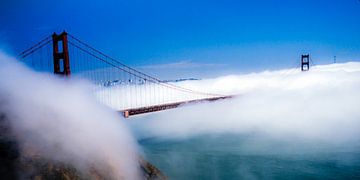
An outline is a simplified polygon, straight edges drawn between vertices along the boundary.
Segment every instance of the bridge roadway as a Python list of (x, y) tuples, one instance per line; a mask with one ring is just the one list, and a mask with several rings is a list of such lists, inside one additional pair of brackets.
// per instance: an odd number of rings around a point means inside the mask
[(231, 95), (228, 95), (230, 96), (225, 96), (209, 98), (193, 100), (188, 101), (184, 101), (173, 103), (164, 104), (138, 108), (128, 109), (120, 111), (123, 115), (126, 118), (136, 115), (159, 111), (176, 108), (184, 104), (190, 104), (195, 103), (206, 102), (217, 101), (217, 100), (233, 98), (235, 96)]

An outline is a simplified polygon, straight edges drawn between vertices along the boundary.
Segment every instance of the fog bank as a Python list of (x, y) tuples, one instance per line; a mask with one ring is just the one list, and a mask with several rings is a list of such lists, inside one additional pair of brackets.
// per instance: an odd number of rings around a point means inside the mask
[(183, 138), (200, 135), (217, 133), (258, 134), (280, 139), (288, 139), (295, 138), (305, 140), (324, 142), (334, 144), (360, 144), (360, 63), (350, 62), (351, 63), (325, 65), (312, 67), (307, 73), (296, 69), (288, 69), (277, 71), (270, 71), (241, 75), (232, 75), (198, 81), (179, 82), (178, 85), (192, 89), (224, 94), (237, 94), (235, 98), (228, 100), (184, 106), (185, 107), (134, 117), (132, 118), (130, 124), (135, 131), (139, 139), (143, 139), (155, 137), (160, 138)]
[(10, 123), (14, 137), (19, 143), (23, 156), (41, 155), (50, 161), (68, 163), (72, 165), (79, 170), (88, 171), (95, 169), (99, 170), (115, 179), (139, 179), (138, 161), (136, 143), (119, 114), (97, 102), (91, 91), (90, 85), (85, 82), (78, 80), (68, 80), (57, 78), (52, 75), (42, 74), (34, 72), (26, 68), (15, 59), (0, 52), (0, 95), (0, 114), (6, 118)]

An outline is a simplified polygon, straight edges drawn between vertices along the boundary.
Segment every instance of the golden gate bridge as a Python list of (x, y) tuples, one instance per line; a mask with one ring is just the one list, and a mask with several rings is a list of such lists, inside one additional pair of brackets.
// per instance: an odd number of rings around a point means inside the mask
[(183, 104), (207, 101), (214, 101), (222, 99), (231, 98), (232, 96), (199, 91), (179, 86), (170, 82), (166, 82), (137, 70), (128, 66), (98, 50), (74, 36), (64, 31), (60, 34), (54, 34), (46, 37), (34, 45), (18, 55), (19, 59), (36, 71), (49, 73), (64, 77), (71, 77), (85, 79), (94, 84), (94, 92), (98, 100), (102, 103), (114, 109), (123, 113), (124, 117), (128, 117), (134, 115), (164, 110), (178, 107)]

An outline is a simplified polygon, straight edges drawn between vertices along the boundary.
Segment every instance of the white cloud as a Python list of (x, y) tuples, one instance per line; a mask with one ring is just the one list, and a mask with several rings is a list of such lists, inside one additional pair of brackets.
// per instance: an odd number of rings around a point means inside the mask
[(200, 68), (217, 67), (221, 67), (226, 65), (224, 64), (219, 64), (203, 63), (199, 63), (193, 62), (189, 60), (185, 60), (187, 61), (181, 61), (173, 63), (164, 64), (160, 64), (143, 66), (142, 66), (138, 68), (145, 69), (181, 69), (187, 68), (185, 69), (192, 68)]

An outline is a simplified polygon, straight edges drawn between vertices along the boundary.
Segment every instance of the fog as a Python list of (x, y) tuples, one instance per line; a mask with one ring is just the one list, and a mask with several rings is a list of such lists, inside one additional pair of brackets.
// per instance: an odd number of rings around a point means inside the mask
[[(70, 163), (83, 171), (93, 167), (104, 169), (117, 178), (138, 179), (137, 149), (135, 140), (130, 133), (135, 134), (137, 140), (153, 138), (164, 139), (184, 139), (194, 137), (221, 134), (258, 135), (266, 138), (257, 143), (261, 144), (266, 143), (268, 139), (295, 141), (318, 142), (340, 146), (345, 145), (349, 147), (359, 148), (360, 142), (360, 63), (356, 62), (315, 66), (305, 73), (297, 69), (288, 69), (276, 71), (269, 71), (240, 75), (231, 75), (210, 79), (180, 82), (175, 84), (194, 90), (229, 95), (235, 95), (234, 98), (210, 103), (202, 103), (185, 105), (179, 108), (143, 115), (133, 116), (125, 121), (113, 110), (97, 102), (95, 98), (99, 98), (99, 91), (94, 96), (93, 87), (85, 81), (74, 79), (62, 79), (44, 74), (36, 73), (22, 66), (12, 58), (0, 53), (0, 61), (2, 65), (0, 69), (0, 101), (1, 113), (6, 115), (25, 154), (27, 150), (31, 149), (51, 160)], [(110, 94), (115, 95), (117, 101), (122, 101), (126, 104), (129, 99), (121, 99), (126, 88), (118, 87), (109, 87)], [(147, 88), (140, 91), (144, 94), (151, 94)], [(145, 102), (153, 102), (153, 99), (145, 99)], [(149, 95), (142, 98), (154, 98)]]
[(316, 142), (323, 142), (328, 144), (358, 146), (360, 141), (360, 63), (350, 62), (351, 63), (324, 65), (311, 67), (310, 71), (302, 72), (298, 69), (288, 69), (276, 71), (270, 71), (241, 75), (232, 75), (198, 81), (190, 81), (177, 83), (181, 86), (197, 90), (206, 90), (210, 92), (238, 95), (231, 99), (209, 103), (187, 105), (180, 108), (145, 115), (135, 116), (130, 119), (129, 123), (139, 139), (156, 138), (175, 139), (192, 137), (209, 134), (225, 134), (229, 133), (240, 134), (260, 134), (268, 138), (284, 140), (294, 140)]
[(18, 142), (23, 156), (35, 156), (39, 155), (51, 161), (64, 163), (73, 165), (76, 168), (85, 172), (95, 169), (99, 171), (98, 173), (110, 176), (115, 179), (139, 179), (139, 166), (138, 162), (136, 142), (119, 114), (107, 107), (98, 103), (93, 95), (90, 85), (83, 81), (74, 79), (62, 79), (52, 76), (31, 71), (22, 65), (15, 59), (0, 52), (0, 85), (0, 113), (6, 117), (10, 124), (15, 138)]

